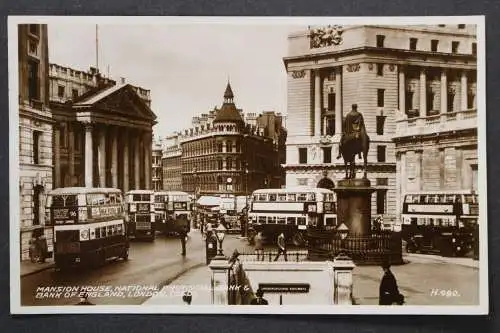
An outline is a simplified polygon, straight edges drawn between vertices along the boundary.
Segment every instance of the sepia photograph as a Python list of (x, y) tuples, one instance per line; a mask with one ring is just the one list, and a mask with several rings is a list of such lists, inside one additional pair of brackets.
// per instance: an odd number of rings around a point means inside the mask
[(10, 125), (10, 265), (12, 314), (97, 313), (389, 314), (488, 314), (488, 254), (487, 250), (485, 50), (484, 17), (124, 17), (14, 16), (8, 17)]

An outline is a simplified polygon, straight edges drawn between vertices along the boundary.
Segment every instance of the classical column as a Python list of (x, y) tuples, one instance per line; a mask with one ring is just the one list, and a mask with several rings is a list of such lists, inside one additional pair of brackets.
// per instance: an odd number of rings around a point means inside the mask
[(93, 187), (93, 143), (92, 132), (93, 128), (91, 123), (84, 123), (85, 129), (85, 187)]
[(447, 102), (447, 90), (448, 92), (447, 85), (447, 71), (444, 67), (441, 71), (441, 90), (440, 95), (441, 93), (440, 104), (440, 113), (442, 114), (446, 113), (448, 109)]
[(342, 132), (343, 121), (342, 102), (342, 66), (340, 66), (336, 69), (335, 76), (336, 85), (335, 102), (335, 134), (340, 135)]
[(314, 101), (314, 136), (320, 136), (321, 134), (321, 80), (320, 71), (316, 69), (315, 74), (315, 79), (314, 92), (315, 96)]
[(415, 176), (416, 182), (416, 187), (417, 187), (416, 191), (421, 191), (422, 189), (422, 185), (421, 187), (422, 181), (422, 157), (423, 151), (421, 150), (417, 150), (415, 151), (416, 155), (416, 178)]
[(427, 116), (426, 95), (426, 72), (425, 68), (421, 68), (420, 75), (420, 96), (419, 111), (419, 115), (420, 117)]
[(151, 175), (152, 156), (151, 152), (152, 152), (151, 132), (145, 132), (143, 136), (144, 148), (144, 155), (145, 153), (144, 160), (144, 169), (145, 185), (145, 189), (151, 189), (151, 184), (152, 180)]
[(123, 134), (123, 139), (122, 143), (123, 147), (123, 191), (124, 193), (128, 191), (129, 191), (129, 142), (128, 131), (124, 129)]
[(118, 132), (118, 128), (114, 127), (111, 132), (111, 176), (112, 182), (111, 186), (114, 188), (118, 188), (118, 144), (117, 140)]
[(134, 136), (133, 145), (134, 143), (134, 189), (140, 189), (140, 136)]
[(406, 113), (406, 100), (405, 102), (406, 94), (406, 87), (405, 70), (404, 68), (401, 64), (399, 67), (399, 111), (404, 114)]
[(106, 187), (106, 152), (105, 150), (106, 142), (105, 138), (106, 132), (107, 127), (101, 127), (99, 131), (98, 153), (99, 187)]
[(58, 124), (57, 123), (54, 127), (54, 145), (53, 143), (54, 151), (54, 188), (58, 188), (61, 187), (61, 167), (60, 160), (61, 162), (60, 153), (60, 129)]
[(74, 147), (75, 139), (74, 141), (75, 134), (73, 125), (70, 123), (68, 130), (69, 140), (68, 150), (69, 166), (69, 172), (70, 184), (65, 184), (68, 186), (74, 186), (75, 168), (75, 145)]
[(467, 109), (467, 84), (467, 73), (464, 69), (461, 74), (461, 106), (460, 110), (462, 111)]

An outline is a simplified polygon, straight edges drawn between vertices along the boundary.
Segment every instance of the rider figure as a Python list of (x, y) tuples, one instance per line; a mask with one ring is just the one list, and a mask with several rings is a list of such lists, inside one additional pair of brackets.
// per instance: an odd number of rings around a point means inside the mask
[[(352, 109), (346, 116), (344, 120), (343, 126), (343, 130), (339, 146), (339, 151), (337, 159), (341, 158), (341, 154), (343, 147), (346, 142), (350, 140), (359, 138), (363, 132), (366, 132), (365, 124), (364, 123), (364, 119), (361, 113), (357, 111), (357, 104), (352, 104)], [(357, 155), (361, 158), (361, 152)]]

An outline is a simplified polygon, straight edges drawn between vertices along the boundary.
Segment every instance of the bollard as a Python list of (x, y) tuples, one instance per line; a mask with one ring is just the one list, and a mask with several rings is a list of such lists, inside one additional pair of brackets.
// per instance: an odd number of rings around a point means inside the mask
[(334, 288), (334, 293), (333, 297), (335, 305), (353, 305), (353, 298), (352, 294), (353, 288), (353, 279), (352, 272), (355, 266), (351, 258), (343, 254), (341, 254), (335, 258), (333, 262)]

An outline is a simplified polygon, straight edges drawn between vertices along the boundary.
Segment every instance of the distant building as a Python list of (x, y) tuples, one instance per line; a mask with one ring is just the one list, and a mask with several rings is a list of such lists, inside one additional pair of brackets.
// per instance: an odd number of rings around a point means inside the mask
[(52, 145), (52, 127), (54, 123), (49, 105), (49, 70), (47, 25), (29, 24), (31, 25), (18, 25), (18, 43), (19, 107), (19, 152), (20, 234), (21, 260), (29, 259), (29, 243), (34, 229), (42, 227), (48, 240), (52, 239), (52, 228), (46, 227), (45, 214), (45, 195), (53, 186), (52, 170), (53, 166)]
[[(266, 112), (260, 116), (251, 113), (247, 115), (247, 119), (245, 123), (243, 111), (237, 108), (234, 102), (234, 96), (229, 82), (224, 95), (224, 102), (220, 109), (216, 107), (208, 113), (193, 118), (192, 128), (180, 132), (178, 138), (180, 146), (170, 146), (170, 160), (177, 161), (178, 155), (172, 156), (173, 151), (177, 154), (181, 153), (180, 162), (182, 173), (182, 187), (184, 191), (196, 193), (214, 195), (243, 195), (249, 193), (258, 188), (273, 187), (281, 187), (284, 183), (284, 173), (280, 163), (284, 162), (284, 146), (286, 139), (286, 130), (282, 127), (281, 116), (272, 112)], [(164, 170), (170, 165), (165, 159)]]
[(118, 83), (102, 76), (97, 69), (92, 68), (87, 72), (50, 64), (50, 95), (53, 117), (56, 122), (54, 129), (54, 188), (73, 186), (102, 187), (121, 188), (124, 192), (133, 189), (150, 189), (152, 177), (152, 127), (156, 122), (156, 116), (150, 108), (150, 91), (126, 83), (123, 78)]
[(182, 172), (181, 161), (182, 151), (179, 140), (179, 136), (180, 135), (176, 134), (165, 138), (164, 142), (162, 159), (163, 181), (163, 189), (166, 191), (182, 191)]
[(152, 189), (155, 191), (159, 191), (163, 190), (162, 171), (162, 144), (161, 140), (156, 140), (153, 142), (152, 153)]
[[(474, 126), (469, 127), (468, 134), (454, 132), (452, 122), (466, 119), (472, 125), (475, 113), (476, 55), (475, 26), (458, 25), (448, 26), (385, 26), (312, 27), (308, 30), (289, 35), (289, 52), (284, 61), (288, 76), (288, 91), (286, 177), (287, 186), (303, 185), (316, 186), (323, 178), (324, 170), (334, 184), (345, 176), (343, 161), (336, 159), (344, 117), (351, 109), (353, 103), (363, 115), (371, 144), (368, 159), (368, 177), (376, 190), (372, 198), (372, 214), (384, 215), (387, 221), (398, 217), (403, 183), (416, 182), (420, 185), (403, 186), (405, 190), (414, 189), (438, 188), (430, 183), (446, 178), (441, 184), (444, 189), (460, 179), (452, 165), (462, 165), (461, 159), (467, 159), (474, 166)], [(446, 140), (461, 142), (462, 147), (458, 149), (446, 144)], [(444, 127), (446, 135), (430, 135), (441, 132), (435, 125)], [(439, 140), (439, 147), (431, 148), (432, 141)], [(407, 119), (399, 121), (399, 114), (406, 114)], [(430, 131), (425, 138), (420, 133)], [(359, 166), (363, 161), (357, 158), (356, 162)], [(426, 168), (414, 168), (417, 164)]]

